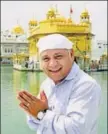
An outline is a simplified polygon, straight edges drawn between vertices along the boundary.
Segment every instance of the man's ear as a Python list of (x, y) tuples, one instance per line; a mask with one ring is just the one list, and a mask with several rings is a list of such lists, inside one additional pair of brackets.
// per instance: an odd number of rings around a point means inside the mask
[(71, 54), (70, 52), (72, 58), (74, 55), (74, 51), (75, 50), (71, 49)]

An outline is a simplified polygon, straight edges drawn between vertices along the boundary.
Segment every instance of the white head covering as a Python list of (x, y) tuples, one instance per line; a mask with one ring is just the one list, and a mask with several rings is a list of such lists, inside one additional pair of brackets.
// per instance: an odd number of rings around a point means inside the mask
[(51, 49), (72, 49), (73, 44), (69, 39), (64, 36), (60, 34), (53, 34), (40, 38), (37, 44), (38, 50), (39, 48), (39, 53), (43, 52), (44, 50)]

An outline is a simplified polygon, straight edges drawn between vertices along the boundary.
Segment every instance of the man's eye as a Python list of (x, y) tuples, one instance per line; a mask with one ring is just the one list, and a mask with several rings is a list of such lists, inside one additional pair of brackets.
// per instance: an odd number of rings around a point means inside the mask
[(43, 58), (42, 60), (46, 62), (50, 59), (48, 58)]
[(60, 59), (64, 56), (61, 55), (59, 55), (54, 57), (57, 59)]

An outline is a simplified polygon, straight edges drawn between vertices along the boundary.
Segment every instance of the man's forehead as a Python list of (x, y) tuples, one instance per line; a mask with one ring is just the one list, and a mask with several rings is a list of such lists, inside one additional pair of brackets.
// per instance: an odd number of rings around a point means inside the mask
[(40, 55), (40, 56), (49, 55), (50, 54), (55, 55), (61, 53), (65, 53), (69, 50), (67, 49), (50, 49), (43, 51)]

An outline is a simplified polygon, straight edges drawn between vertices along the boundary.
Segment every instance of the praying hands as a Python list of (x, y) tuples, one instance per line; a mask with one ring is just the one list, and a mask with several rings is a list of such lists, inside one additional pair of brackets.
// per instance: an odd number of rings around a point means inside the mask
[(20, 91), (18, 94), (17, 99), (21, 101), (20, 102), (19, 106), (26, 112), (36, 118), (38, 113), (38, 112), (43, 111), (47, 109), (48, 109), (48, 101), (46, 96), (43, 90), (40, 94), (40, 99), (39, 99), (28, 92), (26, 91)]

